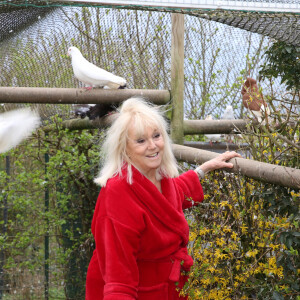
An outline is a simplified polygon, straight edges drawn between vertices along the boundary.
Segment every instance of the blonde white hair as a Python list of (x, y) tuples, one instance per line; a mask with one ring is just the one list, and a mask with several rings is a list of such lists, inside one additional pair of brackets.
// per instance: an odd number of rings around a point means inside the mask
[(135, 97), (124, 101), (119, 110), (119, 115), (108, 130), (102, 148), (103, 159), (104, 163), (98, 177), (94, 181), (101, 186), (105, 186), (108, 179), (118, 175), (122, 177), (122, 169), (127, 163), (127, 169), (128, 173), (127, 178), (127, 183), (132, 184), (132, 165), (136, 168), (127, 154), (126, 149), (128, 137), (128, 130), (131, 124), (134, 124), (134, 127), (138, 135), (143, 134), (148, 127), (157, 128), (161, 133), (164, 140), (164, 150), (161, 165), (156, 171), (156, 176), (158, 180), (164, 177), (172, 178), (178, 176), (178, 168), (177, 163), (171, 148), (171, 142), (167, 132), (168, 128), (168, 125), (163, 115), (163, 113), (159, 108), (139, 97)]

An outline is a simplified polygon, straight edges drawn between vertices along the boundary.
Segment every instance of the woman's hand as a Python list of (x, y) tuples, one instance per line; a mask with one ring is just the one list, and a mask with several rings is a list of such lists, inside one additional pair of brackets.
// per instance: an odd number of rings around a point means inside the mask
[(233, 164), (228, 162), (231, 159), (235, 157), (240, 157), (242, 156), (234, 151), (226, 151), (215, 158), (210, 160), (199, 166), (204, 173), (207, 173), (213, 170), (219, 169), (222, 168), (233, 168)]

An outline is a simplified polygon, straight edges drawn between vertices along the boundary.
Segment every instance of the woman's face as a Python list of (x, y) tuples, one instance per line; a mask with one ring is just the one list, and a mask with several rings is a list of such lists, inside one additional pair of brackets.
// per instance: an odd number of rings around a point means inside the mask
[(163, 155), (164, 147), (164, 140), (161, 132), (156, 128), (148, 127), (142, 135), (138, 135), (133, 124), (130, 124), (128, 131), (128, 137), (126, 151), (132, 162), (144, 175), (148, 177), (155, 176), (156, 170), (161, 164)]

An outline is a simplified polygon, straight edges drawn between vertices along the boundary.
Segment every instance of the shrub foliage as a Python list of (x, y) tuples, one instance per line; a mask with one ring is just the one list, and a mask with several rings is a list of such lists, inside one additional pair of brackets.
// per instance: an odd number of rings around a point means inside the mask
[[(99, 161), (98, 141), (101, 135), (97, 130), (89, 131), (77, 131), (69, 132), (60, 127), (61, 122), (58, 118), (54, 120), (56, 129), (47, 135), (41, 131), (27, 143), (11, 152), (9, 174), (3, 171), (1, 173), (1, 184), (2, 191), (0, 195), (1, 212), (5, 209), (5, 198), (7, 202), (6, 208), (8, 213), (7, 221), (1, 221), (2, 225), (6, 227), (6, 233), (0, 238), (0, 249), (5, 256), (3, 268), (6, 289), (21, 299), (43, 299), (44, 291), (43, 284), (44, 280), (45, 262), (49, 266), (50, 284), (48, 293), (51, 299), (58, 299), (65, 294), (68, 299), (83, 299), (87, 266), (93, 250), (93, 241), (91, 237), (90, 228), (93, 211), (99, 190), (93, 183)], [(45, 259), (45, 237), (49, 238), (49, 257)], [(45, 155), (49, 155), (49, 162), (45, 164)], [(49, 205), (45, 203), (49, 198)]]

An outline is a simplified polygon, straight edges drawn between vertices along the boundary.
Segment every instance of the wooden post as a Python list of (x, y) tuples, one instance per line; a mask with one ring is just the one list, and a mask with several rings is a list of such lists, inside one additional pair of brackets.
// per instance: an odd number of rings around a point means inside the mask
[(172, 13), (172, 34), (171, 57), (171, 89), (172, 107), (171, 132), (171, 137), (174, 142), (178, 144), (183, 144), (183, 127), (184, 105), (184, 39), (184, 15), (180, 14)]

